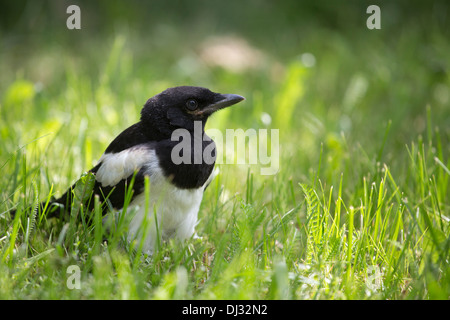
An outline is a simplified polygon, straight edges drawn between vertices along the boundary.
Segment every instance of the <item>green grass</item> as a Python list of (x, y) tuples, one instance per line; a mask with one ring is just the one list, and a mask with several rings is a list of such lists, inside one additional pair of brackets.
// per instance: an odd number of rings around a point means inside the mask
[[(1, 51), (0, 104), (0, 299), (450, 299), (450, 220), (449, 187), (450, 167), (449, 94), (450, 79), (444, 71), (450, 66), (448, 36), (438, 24), (405, 24), (400, 26), (387, 18), (378, 34), (353, 25), (338, 26), (338, 32), (324, 24), (315, 26), (300, 40), (292, 29), (279, 39), (279, 53), (249, 25), (246, 33), (267, 57), (257, 68), (236, 72), (205, 65), (199, 55), (201, 43), (192, 36), (185, 38), (165, 24), (155, 28), (167, 36), (163, 39), (150, 36), (146, 44), (127, 28), (119, 28), (105, 37), (85, 33), (64, 35), (75, 43), (61, 46), (46, 37), (43, 44), (28, 44), (38, 52), (22, 53), (18, 64), (14, 49)], [(257, 165), (219, 165), (220, 173), (206, 191), (199, 214), (197, 232), (202, 238), (181, 242), (160, 242), (160, 250), (151, 258), (136, 252), (123, 240), (127, 218), (119, 219), (108, 232), (96, 210), (92, 227), (75, 223), (75, 215), (85, 214), (79, 206), (70, 221), (48, 220), (43, 212), (30, 210), (37, 203), (61, 194), (99, 159), (107, 145), (120, 131), (137, 121), (141, 107), (149, 97), (168, 87), (181, 84), (202, 85), (217, 91), (244, 95), (248, 100), (214, 116), (206, 127), (224, 130), (228, 128), (280, 129), (280, 170), (275, 176), (262, 176)], [(70, 266), (76, 265), (81, 272), (81, 289), (69, 289)], [(302, 52), (313, 52), (317, 64), (309, 68), (302, 63)], [(194, 27), (199, 40), (206, 37), (204, 28)], [(6, 211), (14, 206), (19, 214), (13, 220)], [(271, 124), (261, 121), (264, 112), (271, 116)]]

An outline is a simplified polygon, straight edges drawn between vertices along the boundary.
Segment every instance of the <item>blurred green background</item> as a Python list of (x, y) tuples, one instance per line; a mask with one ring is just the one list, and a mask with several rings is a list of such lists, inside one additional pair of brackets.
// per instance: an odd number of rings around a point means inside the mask
[[(261, 114), (265, 112), (272, 116), (272, 127), (295, 126), (297, 132), (307, 131), (306, 136), (293, 136), (291, 140), (300, 143), (323, 141), (338, 148), (342, 131), (352, 143), (357, 140), (369, 153), (379, 149), (388, 121), (392, 119), (390, 147), (401, 148), (426, 127), (426, 106), (430, 105), (434, 122), (445, 124), (441, 129), (448, 130), (450, 97), (448, 72), (450, 47), (449, 6), (446, 1), (406, 1), (380, 2), (382, 30), (368, 30), (366, 25), (368, 1), (313, 1), (249, 1), (244, 3), (237, 1), (15, 1), (3, 3), (0, 15), (0, 89), (2, 108), (1, 115), (12, 131), (3, 130), (2, 137), (17, 146), (33, 140), (33, 136), (18, 137), (20, 122), (68, 121), (66, 116), (93, 106), (99, 116), (109, 119), (111, 125), (121, 128), (132, 123), (145, 100), (168, 86), (185, 84), (205, 86), (220, 92), (233, 92), (247, 96), (247, 102), (227, 115), (236, 127), (262, 127)], [(32, 83), (28, 98), (46, 101), (30, 109), (22, 98), (14, 97), (13, 85), (18, 79)], [(81, 30), (66, 29), (67, 7), (76, 3), (81, 9)], [(317, 154), (313, 147), (303, 159)], [(53, 98), (58, 94), (61, 99), (57, 103)]]

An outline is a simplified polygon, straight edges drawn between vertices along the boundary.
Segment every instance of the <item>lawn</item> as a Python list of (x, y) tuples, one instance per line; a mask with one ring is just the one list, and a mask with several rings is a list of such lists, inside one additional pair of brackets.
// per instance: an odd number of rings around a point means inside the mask
[[(242, 4), (214, 1), (205, 6), (198, 2), (146, 4), (137, 1), (77, 2), (81, 10), (81, 30), (68, 30), (65, 1), (21, 1), (9, 4), (0, 14), (0, 229), (0, 299), (450, 299), (450, 158), (450, 35), (449, 4), (443, 1), (381, 3), (381, 29), (367, 29), (367, 3), (352, 1), (341, 4), (324, 1), (306, 4), (295, 1)], [(111, 229), (102, 224), (97, 214), (93, 225), (47, 218), (45, 212), (33, 210), (35, 204), (61, 194), (95, 164), (114, 137), (138, 120), (145, 100), (167, 88), (179, 85), (203, 86), (217, 92), (241, 94), (246, 100), (211, 117), (206, 129), (275, 130), (279, 136), (279, 147), (268, 153), (280, 168), (275, 174), (261, 174), (267, 163), (245, 164), (229, 163), (217, 164), (218, 174), (206, 191), (199, 211), (198, 240), (160, 242), (158, 252), (149, 258), (125, 242), (126, 220)], [(269, 133), (267, 140), (268, 148), (278, 142)], [(225, 147), (218, 150), (223, 156), (234, 151)], [(14, 219), (8, 212), (13, 207), (19, 210)]]

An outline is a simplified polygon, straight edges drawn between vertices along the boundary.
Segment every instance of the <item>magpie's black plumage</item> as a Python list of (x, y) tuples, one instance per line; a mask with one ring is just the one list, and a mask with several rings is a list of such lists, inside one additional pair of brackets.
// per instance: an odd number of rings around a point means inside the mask
[[(202, 150), (195, 150), (194, 146), (196, 123), (201, 125), (201, 138), (205, 136), (204, 130), (207, 119), (215, 111), (237, 103), (245, 99), (239, 95), (215, 93), (205, 88), (185, 86), (168, 89), (148, 100), (142, 109), (140, 121), (126, 129), (115, 138), (107, 148), (96, 166), (89, 171), (96, 177), (93, 193), (99, 196), (104, 205), (103, 208), (108, 208), (107, 204), (118, 210), (123, 208), (126, 189), (134, 176), (132, 200), (130, 206), (135, 208), (136, 214), (131, 222), (129, 238), (131, 241), (139, 232), (139, 226), (144, 218), (143, 202), (145, 198), (143, 194), (145, 177), (148, 176), (150, 180), (150, 203), (157, 206), (159, 231), (163, 237), (188, 238), (194, 234), (194, 228), (197, 222), (197, 215), (203, 192), (212, 178), (215, 156), (215, 143), (210, 139), (202, 139)], [(179, 141), (172, 141), (172, 133), (178, 129), (185, 129), (191, 136), (191, 162), (176, 164), (172, 158), (172, 151)], [(49, 215), (58, 215), (70, 212), (72, 193), (71, 189), (50, 204)], [(156, 234), (156, 223), (150, 229), (144, 247), (150, 254), (153, 250)], [(202, 152), (207, 148), (212, 149), (213, 162), (202, 159), (200, 163), (194, 163), (195, 152)], [(90, 201), (91, 209), (94, 201)]]

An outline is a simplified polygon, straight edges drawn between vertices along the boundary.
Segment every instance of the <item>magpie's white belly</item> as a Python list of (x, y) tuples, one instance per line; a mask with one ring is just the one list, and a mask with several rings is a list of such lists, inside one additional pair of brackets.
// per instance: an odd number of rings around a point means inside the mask
[(204, 188), (194, 189), (180, 189), (174, 186), (165, 180), (164, 176), (154, 173), (150, 178), (150, 191), (148, 196), (149, 204), (146, 209), (146, 195), (143, 193), (134, 198), (130, 205), (129, 213), (135, 214), (129, 226), (128, 241), (136, 240), (138, 245), (143, 240), (143, 248), (146, 253), (152, 253), (156, 244), (158, 233), (162, 240), (170, 238), (187, 239), (194, 234), (197, 221), (197, 217), (203, 194)]
[(138, 246), (142, 243), (144, 252), (150, 254), (154, 251), (158, 235), (162, 240), (170, 238), (187, 239), (194, 234), (197, 221), (197, 216), (205, 188), (213, 177), (212, 173), (208, 179), (202, 187), (195, 189), (181, 189), (170, 183), (164, 175), (160, 166), (158, 158), (154, 150), (144, 145), (139, 145), (118, 153), (106, 153), (100, 158), (101, 165), (97, 171), (96, 178), (103, 186), (113, 186), (123, 179), (128, 177), (135, 171), (145, 167), (145, 173), (150, 179), (150, 189), (147, 197), (145, 192), (135, 196), (127, 210), (127, 214), (133, 215), (128, 230), (128, 238), (129, 242), (136, 241)]

